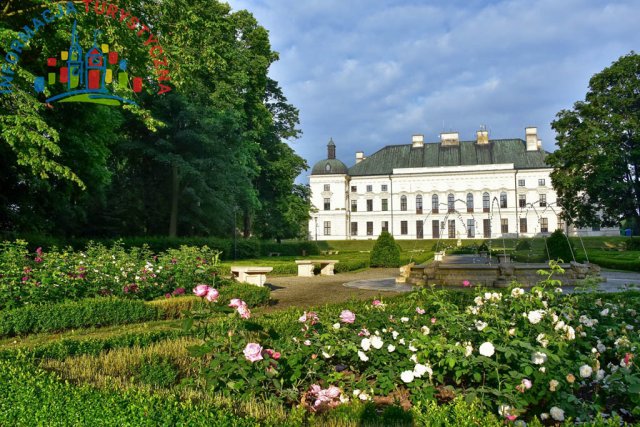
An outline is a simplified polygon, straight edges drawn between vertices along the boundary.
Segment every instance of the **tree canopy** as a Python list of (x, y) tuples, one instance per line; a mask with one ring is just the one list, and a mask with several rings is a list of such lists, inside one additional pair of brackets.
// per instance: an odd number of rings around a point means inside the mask
[(546, 159), (554, 168), (551, 178), (558, 195), (565, 219), (579, 226), (590, 226), (594, 225), (615, 226), (625, 219), (637, 222), (640, 215), (640, 55), (631, 51), (591, 78), (585, 100), (576, 102), (572, 109), (560, 111), (551, 125), (557, 134), (558, 149)]
[[(295, 184), (296, 176), (308, 167), (288, 144), (300, 135), (298, 110), (288, 102), (277, 82), (268, 77), (269, 66), (279, 57), (271, 48), (268, 33), (248, 11), (232, 11), (228, 4), (207, 0), (141, 0), (122, 7), (148, 25), (162, 47), (162, 63), (166, 63), (166, 80), (159, 82), (158, 58), (151, 57), (146, 40), (124, 23), (92, 10), (95, 2), (74, 2), (79, 13), (63, 16), (39, 30), (21, 52), (12, 77), (12, 94), (0, 94), (0, 231), (51, 233), (61, 235), (117, 236), (124, 235), (232, 235), (237, 227), (247, 235), (278, 238), (297, 237), (308, 217), (309, 201), (308, 189)], [(144, 91), (136, 96), (129, 87), (116, 87), (119, 94), (136, 100), (137, 106), (114, 107), (90, 104), (42, 102), (62, 84), (58, 83), (39, 95), (33, 89), (33, 76), (47, 75), (46, 58), (55, 57), (68, 48), (73, 21), (84, 44), (90, 43), (97, 27), (103, 32), (99, 37), (128, 59), (131, 72), (144, 76)], [(24, 26), (45, 9), (67, 3), (50, 0), (9, 0), (0, 9), (0, 49), (3, 57)], [(172, 86), (167, 93), (157, 95), (160, 82)]]

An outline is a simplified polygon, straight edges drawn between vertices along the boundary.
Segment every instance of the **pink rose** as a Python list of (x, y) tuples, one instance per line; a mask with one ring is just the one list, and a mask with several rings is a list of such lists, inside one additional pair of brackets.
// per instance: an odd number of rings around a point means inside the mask
[(219, 296), (219, 291), (218, 291), (214, 288), (209, 288), (209, 289), (206, 295), (206, 299), (210, 302), (216, 302)]
[(258, 361), (263, 360), (262, 353), (262, 347), (257, 343), (248, 343), (243, 352), (246, 359), (252, 363)]
[(372, 303), (373, 306), (378, 306), (382, 305), (382, 302), (379, 300), (374, 300)]
[(423, 315), (421, 314), (425, 314), (426, 311), (423, 309), (419, 307), (417, 307), (416, 310), (417, 313)]
[(202, 284), (198, 284), (193, 290), (193, 292), (196, 296), (201, 297), (205, 297), (209, 291), (210, 287), (208, 285)]
[(468, 287), (472, 284), (467, 280), (464, 280), (462, 283), (464, 287)]
[(343, 310), (340, 315), (340, 320), (344, 323), (354, 323), (356, 317), (354, 313), (349, 310)]
[(272, 359), (277, 360), (281, 357), (281, 353), (276, 351), (272, 349), (266, 349), (265, 351)]
[(431, 319), (431, 323), (434, 324), (436, 323), (436, 318), (434, 317), (432, 318)]
[(340, 396), (341, 392), (339, 388), (335, 386), (330, 386), (325, 392), (328, 397), (334, 399), (332, 398), (336, 398)]
[(251, 313), (247, 305), (245, 303), (237, 308), (237, 311), (240, 315), (242, 319), (249, 319), (251, 315)]
[(237, 308), (244, 303), (242, 300), (235, 298), (237, 299), (231, 299), (229, 304), (228, 306), (233, 308)]

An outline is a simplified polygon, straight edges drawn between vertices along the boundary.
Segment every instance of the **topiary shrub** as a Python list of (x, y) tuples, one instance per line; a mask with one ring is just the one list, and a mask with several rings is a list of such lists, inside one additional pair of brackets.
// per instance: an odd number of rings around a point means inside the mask
[(531, 249), (531, 245), (529, 239), (519, 239), (515, 247), (516, 250), (529, 250)]
[(574, 260), (575, 249), (563, 232), (559, 229), (552, 233), (546, 242), (550, 259), (559, 260), (567, 263)]
[(376, 242), (371, 252), (370, 261), (370, 267), (400, 267), (400, 248), (396, 243), (393, 237), (387, 232), (382, 232)]

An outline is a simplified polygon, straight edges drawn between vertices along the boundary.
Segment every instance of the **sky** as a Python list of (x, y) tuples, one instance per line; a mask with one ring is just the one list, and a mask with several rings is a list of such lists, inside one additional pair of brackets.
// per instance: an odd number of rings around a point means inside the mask
[[(524, 138), (524, 127), (536, 126), (545, 151), (555, 151), (555, 134), (550, 125), (557, 113), (584, 99), (590, 78), (630, 51), (640, 51), (640, 0), (605, 1), (601, 0), (451, 0), (447, 1), (375, 0), (229, 0), (233, 10), (248, 9), (270, 33), (272, 48), (280, 54), (280, 59), (271, 66), (270, 76), (278, 81), (290, 103), (300, 110), (301, 137), (290, 145), (312, 166), (327, 156), (326, 144), (331, 137), (336, 144), (337, 157), (350, 167), (355, 163), (355, 153), (362, 150), (367, 157), (388, 144), (410, 144), (412, 134), (423, 134), (426, 142), (437, 142), (441, 132), (458, 131), (462, 140), (473, 140), (480, 126), (486, 126), (492, 138)], [(309, 169), (298, 178), (299, 182), (308, 182)]]

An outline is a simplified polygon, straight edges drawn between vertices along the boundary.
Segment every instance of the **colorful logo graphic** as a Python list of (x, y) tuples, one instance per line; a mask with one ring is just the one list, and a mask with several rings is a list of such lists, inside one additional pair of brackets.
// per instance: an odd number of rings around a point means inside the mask
[[(124, 87), (129, 86), (129, 76), (127, 72), (127, 60), (118, 58), (118, 52), (109, 50), (109, 44), (98, 44), (98, 38), (102, 31), (95, 30), (93, 45), (85, 54), (78, 40), (76, 25), (74, 20), (69, 50), (61, 52), (60, 59), (61, 67), (56, 71), (49, 71), (45, 84), (45, 77), (36, 77), (34, 81), (34, 90), (39, 93), (44, 92), (46, 85), (51, 86), (61, 83), (66, 91), (49, 98), (45, 102), (84, 102), (108, 105), (135, 104), (135, 102), (115, 95), (108, 90), (108, 85), (112, 86), (116, 85)], [(134, 92), (139, 93), (142, 89), (142, 78), (133, 76), (131, 85)], [(47, 65), (52, 69), (58, 65), (58, 58), (47, 58)]]

